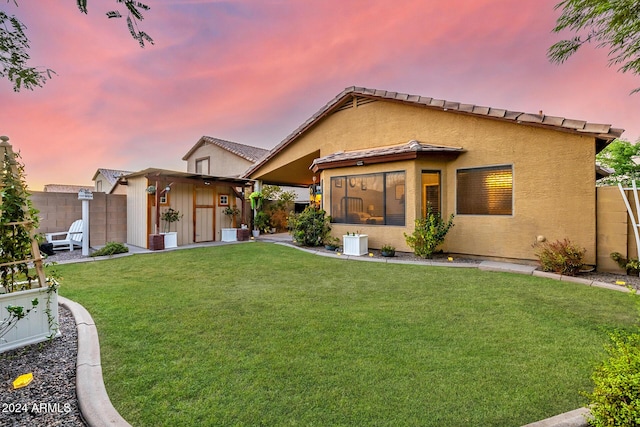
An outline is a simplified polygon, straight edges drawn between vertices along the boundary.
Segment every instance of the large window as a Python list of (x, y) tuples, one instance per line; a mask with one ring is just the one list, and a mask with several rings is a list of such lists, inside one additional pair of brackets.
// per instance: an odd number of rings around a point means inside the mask
[(385, 225), (405, 225), (405, 172), (387, 172), (373, 174), (332, 177), (330, 187), (331, 215), (335, 223)]
[(500, 166), (466, 169), (458, 169), (457, 174), (457, 214), (490, 215), (511, 215), (513, 211), (513, 170), (511, 165)]

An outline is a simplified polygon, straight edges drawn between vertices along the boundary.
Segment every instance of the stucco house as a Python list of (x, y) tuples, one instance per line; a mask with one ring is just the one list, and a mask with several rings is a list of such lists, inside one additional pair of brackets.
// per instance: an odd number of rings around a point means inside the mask
[[(252, 167), (269, 152), (269, 150), (209, 136), (202, 136), (187, 153), (181, 159), (187, 162), (187, 171), (193, 173), (199, 173), (217, 176), (236, 177), (242, 176), (248, 169)], [(287, 186), (282, 186), (282, 190), (295, 193), (296, 208), (300, 210), (309, 204), (309, 191), (307, 187), (303, 188)]]
[(117, 170), (114, 169), (99, 168), (95, 173), (92, 179), (94, 183), (94, 191), (99, 192), (103, 192), (107, 194), (126, 194), (126, 187), (122, 187), (117, 185), (119, 179), (123, 176), (134, 172), (131, 171)]
[(624, 131), (611, 126), (547, 115), (526, 113), (460, 103), (407, 94), (351, 86), (336, 96), (245, 173), (244, 177), (270, 184), (289, 185), (311, 185), (315, 181), (322, 190), (322, 207), (333, 217), (332, 234), (338, 236), (351, 232), (367, 233), (370, 247), (376, 249), (388, 243), (403, 251), (410, 251), (403, 235), (413, 233), (415, 220), (424, 215), (429, 204), (445, 217), (454, 214), (454, 224), (442, 248), (449, 253), (514, 260), (535, 260), (533, 245), (538, 239), (554, 240), (567, 238), (587, 249), (585, 263), (596, 264), (596, 188), (595, 155)]
[(187, 172), (218, 176), (237, 177), (244, 173), (247, 169), (255, 164), (258, 160), (266, 155), (270, 151), (265, 149), (229, 141), (208, 136), (202, 136), (190, 150), (181, 159), (187, 162)]

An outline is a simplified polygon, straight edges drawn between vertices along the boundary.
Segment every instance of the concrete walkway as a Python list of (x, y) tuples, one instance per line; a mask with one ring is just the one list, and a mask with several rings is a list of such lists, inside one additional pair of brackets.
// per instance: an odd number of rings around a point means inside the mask
[[(83, 417), (91, 427), (114, 426), (131, 426), (113, 407), (108, 396), (103, 382), (100, 357), (100, 350), (96, 326), (87, 310), (79, 304), (59, 296), (59, 304), (70, 310), (75, 320), (78, 333), (78, 348), (76, 384), (79, 407)], [(532, 266), (490, 261), (483, 261), (479, 264), (430, 262), (373, 258), (367, 257), (341, 256), (342, 259), (372, 262), (380, 262), (466, 268), (476, 268), (480, 270), (532, 275), (600, 287), (623, 292), (629, 292), (628, 288), (596, 281), (542, 272)], [(588, 427), (586, 418), (590, 412), (585, 408), (580, 408), (575, 410), (523, 426), (524, 427)], [(262, 236), (256, 240), (289, 246), (293, 248), (318, 255), (335, 257), (336, 255), (322, 251), (299, 247), (291, 243), (291, 236), (282, 233)], [(58, 262), (61, 264), (73, 262), (92, 262), (121, 257), (155, 252), (144, 248), (129, 246), (129, 253), (103, 257), (85, 258)], [(187, 249), (199, 247), (249, 243), (255, 240), (241, 242), (212, 242), (181, 246), (166, 251)]]

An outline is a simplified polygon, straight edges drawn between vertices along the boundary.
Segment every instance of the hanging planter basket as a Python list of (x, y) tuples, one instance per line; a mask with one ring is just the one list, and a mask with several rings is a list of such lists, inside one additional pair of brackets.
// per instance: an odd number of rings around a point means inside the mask
[(249, 197), (251, 204), (251, 209), (260, 209), (262, 205), (263, 196), (261, 192), (252, 192)]

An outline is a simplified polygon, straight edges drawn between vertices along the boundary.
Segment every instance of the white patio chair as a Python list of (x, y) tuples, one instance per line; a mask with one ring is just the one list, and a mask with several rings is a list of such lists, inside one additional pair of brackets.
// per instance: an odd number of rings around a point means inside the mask
[[(83, 233), (83, 222), (81, 219), (74, 221), (67, 232), (46, 233), (45, 235), (47, 242), (52, 244), (54, 250), (64, 249), (68, 248), (70, 252), (73, 251), (75, 246), (82, 247)], [(61, 238), (60, 236), (65, 236)]]

